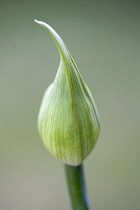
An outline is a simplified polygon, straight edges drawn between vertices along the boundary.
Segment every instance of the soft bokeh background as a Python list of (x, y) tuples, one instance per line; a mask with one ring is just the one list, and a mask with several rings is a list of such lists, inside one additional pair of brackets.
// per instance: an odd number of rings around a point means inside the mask
[(69, 204), (63, 167), (62, 163), (54, 159), (45, 149), (39, 137), (37, 130), (37, 118), (40, 105), (43, 94), (48, 85), (52, 82), (56, 73), (59, 63), (59, 55), (53, 42), (45, 30), (33, 22), (34, 18), (47, 22), (58, 32), (65, 42), (76, 62), (84, 79), (90, 88), (94, 96), (100, 114), (102, 130), (97, 146), (89, 157), (85, 160), (85, 169), (87, 184), (91, 202), (95, 210), (140, 210), (140, 174), (140, 31), (139, 27), (140, 21), (140, 6), (139, 1), (86, 1), (82, 0), (64, 1), (44, 0), (40, 1), (32, 0), (19, 1), (1, 0), (0, 3), (0, 210), (64, 210), (69, 209)]

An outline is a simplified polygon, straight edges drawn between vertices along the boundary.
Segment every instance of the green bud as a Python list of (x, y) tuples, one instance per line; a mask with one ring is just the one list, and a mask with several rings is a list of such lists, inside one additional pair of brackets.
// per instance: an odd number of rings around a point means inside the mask
[(55, 43), (58, 49), (60, 56), (60, 64), (54, 81), (48, 88), (45, 93), (41, 106), (39, 114), (38, 123), (39, 132), (46, 148), (57, 158), (63, 161), (64, 163), (75, 166), (80, 165), (82, 162), (88, 155), (94, 147), (97, 141), (100, 129), (98, 117), (97, 109), (92, 96), (88, 88), (84, 82), (75, 63), (66, 46), (60, 37), (55, 31), (54, 29), (44, 22), (35, 20), (39, 24), (48, 31)]

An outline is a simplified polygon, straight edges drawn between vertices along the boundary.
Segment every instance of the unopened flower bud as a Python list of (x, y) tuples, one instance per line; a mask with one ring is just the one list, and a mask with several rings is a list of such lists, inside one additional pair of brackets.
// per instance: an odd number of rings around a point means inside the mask
[(39, 132), (46, 148), (57, 158), (63, 161), (64, 163), (75, 166), (80, 165), (82, 162), (88, 155), (94, 147), (97, 141), (100, 129), (98, 117), (97, 109), (92, 96), (88, 88), (84, 82), (75, 63), (66, 46), (58, 34), (54, 30), (54, 29), (44, 22), (35, 20), (35, 21), (46, 29), (53, 39), (58, 49), (60, 56), (60, 64), (54, 81), (47, 89), (45, 94), (41, 105), (39, 114), (38, 123)]

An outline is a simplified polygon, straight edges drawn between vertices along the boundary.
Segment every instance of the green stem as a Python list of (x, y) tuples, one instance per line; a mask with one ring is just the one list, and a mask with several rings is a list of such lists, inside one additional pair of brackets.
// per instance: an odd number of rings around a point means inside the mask
[(86, 188), (84, 177), (84, 173), (82, 164), (76, 167), (74, 166), (65, 165), (65, 169), (67, 181), (68, 187), (70, 198), (72, 209), (73, 210), (91, 210), (91, 208), (89, 202), (87, 193)]

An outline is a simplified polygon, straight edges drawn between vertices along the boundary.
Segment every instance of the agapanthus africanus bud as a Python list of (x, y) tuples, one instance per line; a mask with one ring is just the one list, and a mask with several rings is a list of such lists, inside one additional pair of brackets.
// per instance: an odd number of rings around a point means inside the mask
[(97, 109), (92, 96), (88, 88), (84, 82), (75, 63), (66, 46), (60, 37), (55, 31), (54, 29), (44, 22), (35, 20), (39, 24), (46, 29), (53, 39), (59, 51), (60, 57), (60, 64), (54, 81), (47, 89), (42, 102), (41, 106), (38, 120), (38, 124), (39, 132), (46, 148), (57, 158), (67, 164), (75, 166), (80, 165), (82, 162), (88, 155), (94, 147), (97, 141), (100, 129), (98, 117)]

